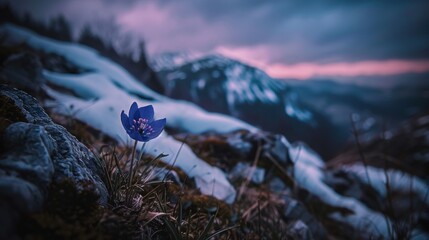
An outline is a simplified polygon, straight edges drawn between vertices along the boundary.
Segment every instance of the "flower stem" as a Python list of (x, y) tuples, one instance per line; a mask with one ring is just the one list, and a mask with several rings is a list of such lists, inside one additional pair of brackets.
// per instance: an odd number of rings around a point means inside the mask
[(145, 149), (146, 142), (143, 142), (142, 146), (140, 150), (140, 153), (137, 159), (136, 160), (135, 167), (132, 173), (131, 177), (133, 180), (135, 176), (137, 171), (138, 171), (138, 169), (139, 163), (143, 155), (144, 147)]
[(128, 184), (130, 188), (131, 186), (132, 179), (133, 173), (133, 168), (134, 160), (137, 144), (138, 141), (136, 139), (135, 141), (132, 153), (130, 168), (129, 173), (129, 180)]

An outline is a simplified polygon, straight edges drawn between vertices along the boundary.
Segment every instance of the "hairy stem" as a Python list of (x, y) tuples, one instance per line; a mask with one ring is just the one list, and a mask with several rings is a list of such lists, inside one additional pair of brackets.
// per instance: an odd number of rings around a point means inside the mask
[(132, 179), (133, 173), (133, 168), (134, 160), (137, 144), (138, 141), (136, 139), (133, 147), (133, 149), (132, 154), (130, 167), (129, 174), (129, 180), (128, 184), (130, 188), (131, 186)]

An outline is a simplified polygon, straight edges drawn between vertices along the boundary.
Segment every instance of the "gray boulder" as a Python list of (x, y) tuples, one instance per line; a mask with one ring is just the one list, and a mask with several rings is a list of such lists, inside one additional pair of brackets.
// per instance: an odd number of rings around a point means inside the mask
[(40, 106), (35, 98), (22, 91), (1, 85), (0, 90), (0, 101), (2, 105), (0, 112), (0, 119), (2, 123), (0, 130), (0, 232), (0, 237), (12, 235), (15, 225), (21, 215), (41, 210), (49, 190), (49, 186), (53, 183), (59, 183), (64, 180), (72, 181), (78, 188), (85, 182), (85, 189), (90, 182), (94, 190), (99, 196), (100, 204), (106, 204), (108, 196), (106, 187), (100, 178), (101, 172), (96, 158), (90, 150), (73, 136), (63, 127), (54, 123)]
[[(299, 225), (295, 226), (291, 226), (294, 230), (294, 236), (303, 234), (307, 236), (317, 236), (317, 239), (326, 239), (327, 234), (325, 229), (321, 223), (310, 213), (302, 203), (296, 200), (289, 196), (285, 196), (284, 199), (287, 202), (283, 209), (282, 213), (283, 217)], [(311, 237), (307, 238), (302, 239), (311, 239)], [(302, 221), (302, 224), (298, 223)], [(295, 239), (300, 239), (298, 238), (292, 238)]]
[(54, 173), (54, 168), (51, 157), (53, 155), (55, 148), (55, 144), (53, 140), (48, 134), (43, 127), (30, 123), (18, 122), (10, 125), (5, 131), (2, 137), (2, 145), (3, 149), (0, 162), (0, 168), (7, 173), (3, 175), (11, 175), (35, 184), (43, 193), (47, 193), (47, 188), (51, 182), (52, 177)]
[(292, 239), (297, 240), (310, 240), (314, 239), (309, 228), (303, 221), (299, 220), (295, 221), (293, 221), (293, 222), (289, 224), (288, 232), (288, 236)]

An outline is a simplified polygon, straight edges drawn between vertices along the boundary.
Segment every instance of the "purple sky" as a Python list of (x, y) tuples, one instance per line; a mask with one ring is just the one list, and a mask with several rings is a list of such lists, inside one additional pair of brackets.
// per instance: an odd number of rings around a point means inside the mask
[(0, 0), (0, 2), (8, 2), (17, 9), (30, 12), (37, 17), (46, 19), (62, 13), (79, 28), (86, 22), (102, 21), (116, 24), (123, 31), (145, 39), (149, 55), (167, 51), (218, 52), (260, 67), (275, 77), (307, 78), (317, 76), (384, 76), (407, 73), (429, 72), (429, 1), (425, 0), (406, 1), (338, 0), (317, 1), (289, 0), (215, 0), (149, 0), (145, 1), (129, 0), (120, 1), (108, 0), (26, 0), (10, 1)]

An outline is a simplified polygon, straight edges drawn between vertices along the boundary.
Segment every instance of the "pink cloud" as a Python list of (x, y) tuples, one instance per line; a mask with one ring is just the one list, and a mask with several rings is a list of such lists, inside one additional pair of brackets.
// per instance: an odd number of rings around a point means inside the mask
[(270, 58), (270, 49), (263, 45), (258, 46), (254, 46), (250, 48), (248, 47), (231, 47), (221, 46), (217, 47), (214, 51), (220, 54), (243, 62), (262, 69), (266, 68)]
[(373, 60), (354, 62), (340, 62), (323, 64), (311, 62), (306, 62), (294, 64), (269, 63), (269, 55), (276, 50), (269, 47), (261, 45), (252, 48), (246, 47), (228, 47), (222, 46), (217, 48), (215, 51), (221, 54), (241, 61), (259, 68), (263, 70), (272, 77), (281, 78), (307, 79), (313, 77), (344, 77), (367, 76), (384, 76), (408, 73), (418, 73), (429, 72), (429, 60), (399, 60), (395, 59), (374, 61)]
[(429, 60), (382, 60), (380, 61), (363, 61), (350, 63), (348, 62), (344, 62), (325, 64), (320, 64), (308, 62), (290, 65), (280, 64), (275, 64), (267, 66), (264, 69), (270, 76), (278, 78), (286, 78), (307, 79), (311, 77), (322, 76), (341, 76), (345, 77), (362, 76), (384, 76), (408, 73), (418, 73), (429, 72)]
[(117, 23), (126, 31), (135, 33), (145, 38), (147, 50), (150, 54), (172, 51), (206, 51), (210, 50), (218, 36), (222, 36), (224, 31), (221, 26), (208, 23), (199, 15), (193, 14), (186, 14), (174, 4), (168, 5), (164, 5), (160, 4), (155, 1), (139, 1), (131, 8), (117, 14)]

